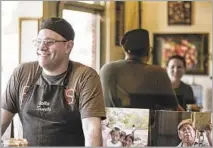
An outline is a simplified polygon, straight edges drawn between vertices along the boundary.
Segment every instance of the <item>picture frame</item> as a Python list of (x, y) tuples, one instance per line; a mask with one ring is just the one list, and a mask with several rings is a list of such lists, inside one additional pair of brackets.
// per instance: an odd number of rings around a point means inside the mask
[(120, 42), (124, 34), (125, 28), (125, 2), (123, 1), (115, 1), (115, 44), (116, 46), (120, 46)]
[[(33, 46), (32, 42), (33, 38), (37, 37), (39, 30), (40, 25), (42, 22), (42, 18), (32, 17), (20, 17), (19, 20), (19, 34), (18, 32), (19, 38), (19, 64), (26, 62), (33, 61), (37, 60), (37, 56), (36, 54), (37, 48)], [(30, 30), (32, 31), (29, 31)], [(30, 49), (32, 50), (29, 50)]]
[[(102, 129), (103, 145), (103, 147), (146, 147), (148, 144), (149, 124), (150, 118), (150, 109), (126, 108), (106, 107), (106, 119), (102, 121), (101, 125)], [(118, 132), (120, 139), (115, 140), (113, 135), (115, 131), (115, 128), (119, 133)], [(131, 142), (127, 139), (131, 138), (129, 136), (133, 137), (132, 138)], [(110, 144), (113, 142), (109, 142), (113, 140), (115, 144)]]
[[(153, 120), (155, 121), (155, 125), (153, 126), (151, 131), (152, 133), (151, 138), (152, 136), (152, 145), (150, 146), (161, 147), (169, 147), (167, 146), (176, 147), (185, 147), (181, 145), (183, 144), (183, 140), (181, 140), (180, 135), (184, 134), (186, 133), (180, 133), (181, 128), (183, 127), (183, 123), (191, 125), (191, 130), (190, 132), (190, 128), (188, 132), (192, 133), (194, 130), (195, 132), (194, 136), (198, 138), (199, 140), (203, 136), (202, 134), (206, 132), (209, 127), (210, 123), (212, 123), (212, 113), (210, 112), (199, 112), (173, 111), (156, 111), (155, 116)], [(205, 135), (202, 142), (201, 140), (197, 145), (193, 145), (192, 147), (196, 147), (196, 146), (200, 147), (207, 146), (209, 145), (209, 141)], [(177, 126), (182, 123), (182, 126)], [(169, 121), (170, 122), (165, 122), (165, 121)]]
[(152, 60), (153, 64), (160, 65), (165, 68), (166, 67), (166, 63), (169, 57), (173, 55), (180, 55), (185, 57), (186, 63), (186, 74), (199, 75), (208, 75), (208, 63), (209, 57), (208, 52), (208, 46), (209, 34), (207, 33), (170, 33), (168, 34), (156, 33), (154, 34), (153, 35), (153, 56)]
[(191, 25), (192, 23), (192, 1), (168, 1), (167, 4), (168, 21), (168, 25)]

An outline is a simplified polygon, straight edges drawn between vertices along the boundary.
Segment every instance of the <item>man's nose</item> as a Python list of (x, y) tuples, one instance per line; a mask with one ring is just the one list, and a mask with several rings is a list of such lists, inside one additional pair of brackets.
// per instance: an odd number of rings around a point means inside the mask
[(177, 72), (177, 68), (173, 68), (173, 72)]

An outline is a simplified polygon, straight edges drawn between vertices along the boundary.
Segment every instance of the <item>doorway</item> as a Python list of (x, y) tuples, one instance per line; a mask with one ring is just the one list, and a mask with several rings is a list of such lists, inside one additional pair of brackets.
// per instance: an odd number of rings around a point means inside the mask
[(70, 55), (70, 59), (74, 61), (79, 62), (92, 68), (98, 71), (100, 67), (100, 15), (82, 11), (79, 11), (67, 9), (63, 9), (62, 13), (62, 17), (68, 21), (72, 26), (75, 32), (74, 46), (72, 50)]

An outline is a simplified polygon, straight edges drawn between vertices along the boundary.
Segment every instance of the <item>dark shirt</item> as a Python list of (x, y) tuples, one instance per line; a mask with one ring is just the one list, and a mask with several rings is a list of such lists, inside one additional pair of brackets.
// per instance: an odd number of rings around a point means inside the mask
[(190, 85), (187, 84), (181, 81), (180, 85), (179, 86), (179, 87), (174, 89), (178, 99), (179, 99), (180, 104), (186, 111), (186, 104), (195, 104), (196, 102), (194, 96), (193, 91)]
[(105, 103), (106, 107), (124, 107), (145, 108), (149, 108), (150, 102), (152, 106), (161, 103), (169, 108), (176, 108), (178, 104), (178, 101), (176, 97), (169, 78), (165, 70), (159, 66), (149, 65), (137, 60), (119, 60), (105, 65), (101, 68), (100, 75), (101, 80), (103, 89)]

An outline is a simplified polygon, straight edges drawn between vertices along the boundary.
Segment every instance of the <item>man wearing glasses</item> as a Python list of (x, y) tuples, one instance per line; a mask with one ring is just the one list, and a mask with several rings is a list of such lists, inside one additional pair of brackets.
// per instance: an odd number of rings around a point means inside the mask
[(105, 118), (105, 109), (99, 76), (96, 71), (91, 68), (76, 62), (69, 60), (69, 56), (73, 47), (75, 34), (71, 25), (65, 20), (61, 18), (50, 18), (43, 22), (37, 38), (33, 41), (35, 46), (38, 48), (37, 53), (38, 61), (26, 63), (22, 64), (15, 69), (9, 81), (5, 92), (3, 98), (1, 126), (2, 134), (4, 134), (14, 115), (18, 112), (23, 126), (23, 135), (27, 140), (30, 146), (102, 146), (101, 127), (101, 120)]

